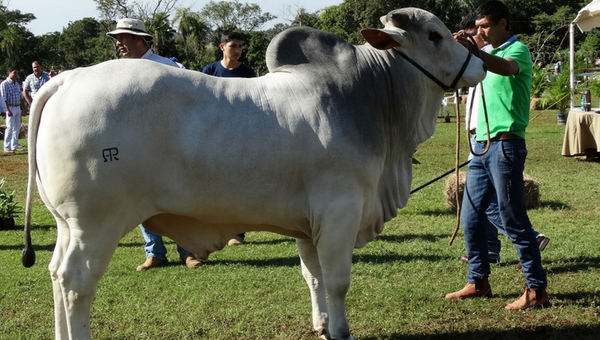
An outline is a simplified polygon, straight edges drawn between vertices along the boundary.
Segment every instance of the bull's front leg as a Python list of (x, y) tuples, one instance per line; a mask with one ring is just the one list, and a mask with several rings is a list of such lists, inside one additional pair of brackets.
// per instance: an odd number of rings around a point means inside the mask
[(318, 261), (321, 269), (322, 279), (328, 300), (329, 321), (327, 330), (331, 339), (340, 340), (354, 340), (350, 333), (345, 308), (345, 298), (350, 286), (350, 277), (353, 251), (360, 225), (363, 200), (357, 199), (358, 195), (350, 195), (345, 197), (337, 197), (327, 201), (328, 203), (321, 206), (323, 210), (314, 213), (312, 220), (313, 233), (316, 237), (313, 241), (316, 246)]
[(321, 339), (330, 339), (328, 331), (328, 309), (325, 290), (321, 268), (316, 248), (313, 244), (311, 239), (296, 239), (296, 241), (301, 261), (302, 274), (309, 288), (311, 296), (312, 314), (313, 327)]

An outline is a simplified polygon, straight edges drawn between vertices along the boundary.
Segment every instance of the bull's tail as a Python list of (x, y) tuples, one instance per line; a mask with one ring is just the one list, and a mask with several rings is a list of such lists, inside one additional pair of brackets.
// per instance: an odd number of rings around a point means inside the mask
[(35, 99), (32, 104), (29, 121), (28, 138), (28, 167), (27, 196), (25, 206), (24, 230), (25, 244), (22, 257), (22, 262), (25, 267), (32, 267), (35, 263), (35, 252), (32, 245), (31, 238), (31, 218), (33, 203), (33, 199), (35, 191), (37, 170), (36, 157), (37, 137), (43, 108), (48, 100), (59, 88), (64, 77), (60, 77), (60, 79), (54, 79), (43, 86), (36, 94)]

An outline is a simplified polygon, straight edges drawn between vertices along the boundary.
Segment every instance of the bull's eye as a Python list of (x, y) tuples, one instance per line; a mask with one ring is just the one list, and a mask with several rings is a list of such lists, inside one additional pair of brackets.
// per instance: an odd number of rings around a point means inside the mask
[(442, 36), (438, 33), (435, 31), (431, 31), (429, 34), (429, 40), (435, 42), (442, 40)]

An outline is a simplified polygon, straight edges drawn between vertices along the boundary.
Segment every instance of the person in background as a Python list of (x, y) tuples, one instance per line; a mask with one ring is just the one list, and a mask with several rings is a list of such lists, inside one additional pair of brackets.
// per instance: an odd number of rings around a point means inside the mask
[(24, 82), (23, 87), (23, 95), (25, 100), (31, 107), (33, 99), (38, 90), (51, 78), (49, 73), (43, 71), (41, 64), (37, 61), (32, 62), (32, 67), (33, 73), (27, 76)]
[(250, 67), (244, 64), (239, 61), (243, 51), (243, 36), (241, 33), (231, 30), (227, 30), (222, 33), (221, 40), (219, 47), (223, 53), (223, 57), (222, 60), (214, 62), (203, 68), (202, 72), (213, 76), (222, 77), (238, 77), (247, 78), (256, 77), (254, 70)]
[[(509, 11), (506, 5), (500, 1), (493, 0), (480, 5), (476, 11), (476, 23), (480, 37), (493, 48), (487, 53), (480, 53), (479, 48), (463, 36), (459, 35), (454, 37), (472, 53), (479, 56), (488, 68), (487, 77), (482, 81), (488, 112), (490, 145), (486, 154), (473, 158), (468, 167), (462, 205), (461, 220), (463, 225), (469, 265), (466, 285), (463, 289), (446, 295), (445, 299), (460, 299), (493, 296), (489, 281), (490, 265), (485, 224), (488, 218), (486, 212), (493, 197), (497, 200), (503, 229), (517, 250), (525, 279), (525, 291), (520, 298), (506, 306), (507, 311), (550, 306), (549, 297), (546, 291), (547, 285), (546, 273), (542, 266), (540, 253), (535, 234), (525, 207), (523, 173), (527, 151), (525, 140), (525, 130), (529, 121), (529, 106), (533, 65), (528, 48), (511, 34), (509, 28)], [(479, 154), (486, 148), (488, 136), (485, 126), (486, 122), (480, 105), (477, 130), (477, 142), (474, 152)]]
[[(243, 51), (243, 36), (241, 33), (231, 30), (227, 30), (222, 33), (221, 40), (219, 47), (223, 53), (223, 57), (222, 60), (214, 62), (203, 68), (202, 72), (209, 75), (219, 77), (232, 77), (247, 78), (256, 77), (254, 70), (250, 67), (241, 63), (239, 60)], [(228, 242), (228, 245), (239, 245), (244, 243), (245, 239), (245, 232), (237, 235)]]
[(181, 63), (179, 61), (176, 57), (170, 57), (169, 59), (175, 63), (176, 63), (178, 67), (182, 69), (186, 69), (186, 67)]
[(5, 116), (6, 130), (5, 128), (3, 148), (5, 153), (13, 153), (19, 150), (18, 138), (20, 132), (22, 115), (27, 115), (27, 109), (21, 88), (18, 82), (19, 76), (19, 71), (15, 68), (11, 68), (8, 73), (8, 77), (0, 84), (0, 93), (5, 102), (6, 107)]
[(0, 92), (0, 116), (5, 119), (6, 119), (6, 115), (7, 109), (6, 102)]
[[(129, 18), (124, 18), (119, 21), (115, 30), (107, 33), (107, 35), (115, 39), (115, 44), (119, 51), (125, 58), (132, 59), (146, 59), (174, 67), (179, 66), (167, 58), (154, 54), (148, 46), (148, 42), (154, 38), (146, 32), (144, 23), (141, 20)], [(168, 262), (166, 255), (167, 251), (161, 236), (146, 230), (141, 224), (140, 226), (145, 242), (146, 261), (141, 265), (137, 267), (136, 271), (143, 271), (153, 268), (165, 266)], [(180, 256), (181, 261), (189, 268), (195, 268), (199, 267), (203, 264), (195, 255), (188, 251), (177, 245), (177, 250)]]

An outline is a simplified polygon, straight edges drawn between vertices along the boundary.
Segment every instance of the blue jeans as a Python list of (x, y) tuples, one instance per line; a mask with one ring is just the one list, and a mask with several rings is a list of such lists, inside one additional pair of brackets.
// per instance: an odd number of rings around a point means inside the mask
[[(145, 241), (145, 248), (146, 257), (154, 257), (163, 260), (167, 260), (166, 253), (167, 255), (167, 250), (163, 242), (162, 236), (151, 232), (147, 230), (140, 224), (139, 226), (142, 232), (143, 237)], [(181, 247), (182, 246), (177, 245), (177, 250), (180, 255), (187, 255), (191, 253)]]
[[(466, 279), (470, 283), (476, 283), (489, 276), (490, 272), (486, 223), (489, 223), (488, 209), (496, 202), (500, 225), (498, 226), (514, 245), (522, 265), (523, 274), (526, 280), (526, 286), (535, 290), (545, 289), (547, 285), (546, 274), (541, 264), (541, 258), (534, 231), (528, 217), (524, 200), (524, 189), (523, 172), (527, 151), (524, 139), (512, 139), (503, 141), (492, 141), (489, 150), (485, 155), (473, 158), (469, 164), (462, 205), (461, 220), (463, 225), (469, 263), (469, 272)], [(475, 153), (482, 153), (486, 145), (486, 142), (477, 142), (474, 149)]]
[[(485, 222), (488, 247), (488, 258), (495, 260), (500, 261), (501, 242), (498, 237), (498, 230), (505, 236), (507, 236), (504, 231), (498, 209), (497, 196), (492, 196), (488, 207), (486, 210), (487, 219)], [(474, 150), (477, 144), (476, 135), (473, 135), (470, 141), (472, 148), (476, 153), (481, 153)], [(473, 160), (473, 155), (469, 153), (469, 160)], [(540, 233), (534, 230), (537, 239)]]

